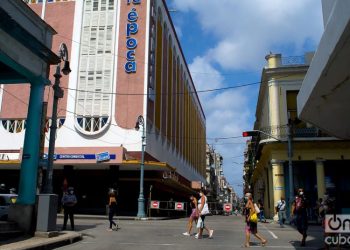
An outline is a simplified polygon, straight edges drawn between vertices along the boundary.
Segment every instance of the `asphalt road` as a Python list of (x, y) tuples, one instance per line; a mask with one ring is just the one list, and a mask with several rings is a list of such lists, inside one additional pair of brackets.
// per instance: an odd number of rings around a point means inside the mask
[[(242, 249), (244, 240), (244, 226), (243, 217), (231, 215), (232, 216), (207, 216), (206, 223), (210, 228), (214, 229), (214, 234), (212, 240), (206, 235), (201, 239), (195, 239), (194, 236), (183, 236), (182, 233), (186, 231), (186, 227), (187, 219), (179, 219), (155, 221), (118, 221), (120, 230), (111, 232), (107, 231), (108, 225), (108, 221), (100, 220), (80, 219), (76, 220), (76, 230), (84, 234), (83, 240), (60, 248), (58, 249), (82, 249), (87, 250), (94, 249), (105, 250), (109, 249), (128, 250), (153, 250), (160, 249), (164, 250), (171, 249), (191, 250), (214, 249), (222, 250), (231, 249)], [(306, 247), (300, 247), (300, 236), (294, 228), (287, 226), (280, 228), (278, 224), (270, 223), (259, 223), (258, 228), (259, 233), (268, 240), (268, 244), (262, 248), (267, 249), (319, 249), (323, 247), (322, 237), (323, 233), (321, 226), (310, 226)], [(251, 243), (251, 248), (258, 248), (262, 247), (257, 239), (252, 236)], [(62, 223), (62, 219), (58, 219), (58, 226)]]

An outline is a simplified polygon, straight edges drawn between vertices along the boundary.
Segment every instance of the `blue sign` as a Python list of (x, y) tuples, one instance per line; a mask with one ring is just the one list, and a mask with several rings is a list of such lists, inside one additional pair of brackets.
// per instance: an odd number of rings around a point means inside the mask
[[(138, 18), (138, 14), (136, 10), (136, 8), (132, 8), (130, 12), (129, 12), (127, 16), (128, 22), (126, 25), (126, 45), (127, 49), (126, 56), (127, 61), (124, 66), (126, 72), (129, 73), (135, 73), (137, 68), (137, 65), (135, 57), (136, 52), (136, 48), (138, 44), (137, 39), (131, 36), (137, 34), (139, 27), (137, 23)], [(141, 3), (141, 0), (133, 0), (132, 3), (136, 5)], [(131, 2), (131, 0), (128, 0), (127, 2), (128, 6)]]
[(141, 2), (141, 0), (127, 0), (127, 2), (128, 6), (131, 2), (134, 4), (140, 4)]
[(108, 161), (110, 160), (110, 156), (109, 152), (105, 152), (97, 154), (96, 155), (96, 161), (99, 162)]

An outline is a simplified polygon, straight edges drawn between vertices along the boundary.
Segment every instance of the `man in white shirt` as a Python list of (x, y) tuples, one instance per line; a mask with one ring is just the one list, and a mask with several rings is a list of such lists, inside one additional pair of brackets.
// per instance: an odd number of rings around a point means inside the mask
[(276, 211), (278, 214), (279, 223), (282, 228), (284, 224), (286, 219), (286, 202), (284, 198), (282, 197), (280, 198), (282, 199), (277, 202)]

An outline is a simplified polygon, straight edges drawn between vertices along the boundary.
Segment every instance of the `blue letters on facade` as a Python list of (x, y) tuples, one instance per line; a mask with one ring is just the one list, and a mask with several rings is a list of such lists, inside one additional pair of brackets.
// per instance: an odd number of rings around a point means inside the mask
[[(128, 22), (126, 26), (126, 46), (128, 50), (127, 49), (126, 56), (127, 62), (126, 62), (124, 67), (126, 72), (129, 73), (135, 73), (137, 68), (136, 58), (135, 56), (136, 52), (135, 50), (137, 46), (137, 39), (131, 36), (137, 34), (138, 30), (138, 26), (137, 22), (138, 18), (138, 14), (136, 10), (136, 8), (132, 8), (128, 14), (127, 16), (128, 20)], [(136, 4), (140, 4), (142, 0), (127, 0), (127, 4), (129, 5), (131, 3)]]

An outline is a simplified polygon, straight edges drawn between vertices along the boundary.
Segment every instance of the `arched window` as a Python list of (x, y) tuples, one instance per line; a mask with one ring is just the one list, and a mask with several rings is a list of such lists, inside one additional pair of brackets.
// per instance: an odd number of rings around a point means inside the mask
[(23, 119), (21, 120), (16, 120), (11, 119), (7, 120), (2, 120), (2, 124), (5, 130), (11, 133), (19, 133), (25, 130), (26, 122), (27, 121)]

